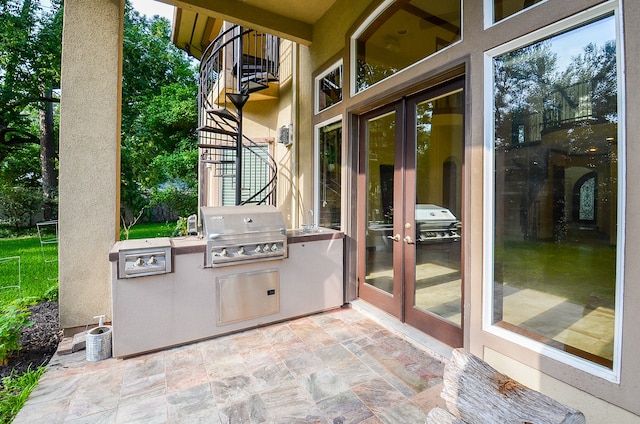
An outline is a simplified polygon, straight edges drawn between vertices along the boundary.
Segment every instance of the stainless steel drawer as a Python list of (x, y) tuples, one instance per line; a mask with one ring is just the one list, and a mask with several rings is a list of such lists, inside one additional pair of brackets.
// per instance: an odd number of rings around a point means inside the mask
[(223, 325), (278, 313), (280, 309), (279, 274), (278, 268), (216, 277), (218, 311), (217, 318), (218, 325)]

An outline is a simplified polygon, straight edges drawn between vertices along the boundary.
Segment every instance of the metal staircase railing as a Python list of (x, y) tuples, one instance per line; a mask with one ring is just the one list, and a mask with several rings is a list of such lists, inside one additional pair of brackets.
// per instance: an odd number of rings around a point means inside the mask
[[(221, 33), (206, 49), (201, 60), (198, 98), (199, 108), (199, 143), (201, 176), (206, 167), (209, 177), (221, 179), (219, 186), (223, 191), (234, 185), (235, 204), (276, 204), (276, 193), (277, 165), (275, 159), (259, 144), (242, 134), (242, 110), (251, 93), (269, 88), (269, 84), (278, 81), (279, 63), (279, 39), (275, 36), (232, 25)], [(201, 205), (206, 196), (201, 189)]]

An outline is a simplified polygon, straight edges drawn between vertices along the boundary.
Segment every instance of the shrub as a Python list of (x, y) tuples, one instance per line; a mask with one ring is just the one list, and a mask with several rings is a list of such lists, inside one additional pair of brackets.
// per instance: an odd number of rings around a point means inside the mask
[(20, 349), (20, 344), (21, 328), (35, 324), (29, 320), (30, 313), (24, 304), (24, 300), (13, 302), (6, 306), (2, 311), (0, 318), (0, 363), (5, 364), (12, 353)]
[(187, 218), (183, 217), (180, 217), (177, 221), (176, 226), (173, 231), (172, 236), (175, 237), (185, 236), (188, 235), (187, 228)]
[(187, 216), (197, 211), (198, 200), (197, 191), (192, 189), (185, 184), (179, 181), (166, 183), (161, 186), (156, 188), (150, 193), (151, 197), (151, 205), (156, 206), (162, 206), (167, 208), (179, 216)]
[(45, 292), (42, 296), (42, 300), (44, 301), (57, 302), (59, 297), (59, 289), (57, 284), (55, 284), (45, 291)]
[(7, 221), (17, 229), (21, 227), (30, 225), (33, 216), (39, 212), (42, 202), (42, 195), (40, 191), (36, 189), (23, 187), (16, 187), (0, 186), (0, 197), (2, 200), (0, 207), (2, 214), (6, 217)]

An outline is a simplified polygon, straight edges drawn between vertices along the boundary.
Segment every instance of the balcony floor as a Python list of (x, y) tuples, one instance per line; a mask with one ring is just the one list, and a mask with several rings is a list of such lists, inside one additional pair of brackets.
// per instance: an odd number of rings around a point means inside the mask
[(424, 337), (399, 324), (388, 324), (359, 301), (354, 308), (345, 308), (128, 359), (110, 359), (88, 363), (85, 351), (54, 356), (36, 388), (13, 424), (41, 422), (54, 423), (371, 423), (395, 423), (424, 422), (431, 408), (444, 405), (440, 397), (446, 348), (431, 349), (415, 339)]

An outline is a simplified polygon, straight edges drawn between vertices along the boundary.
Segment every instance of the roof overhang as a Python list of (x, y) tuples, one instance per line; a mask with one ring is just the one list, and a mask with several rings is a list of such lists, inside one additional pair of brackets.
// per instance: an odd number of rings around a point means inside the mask
[(220, 31), (223, 23), (223, 19), (217, 19), (194, 11), (176, 8), (174, 12), (172, 34), (172, 41), (177, 47), (186, 51), (193, 56), (200, 59), (205, 49), (216, 37)]
[(188, 51), (196, 57), (200, 55), (204, 49), (217, 35), (223, 21), (229, 22), (272, 34), (305, 45), (311, 44), (312, 40), (313, 26), (337, 0), (316, 0), (312, 1), (288, 0), (162, 0), (175, 6), (173, 29), (173, 41), (175, 45)]

